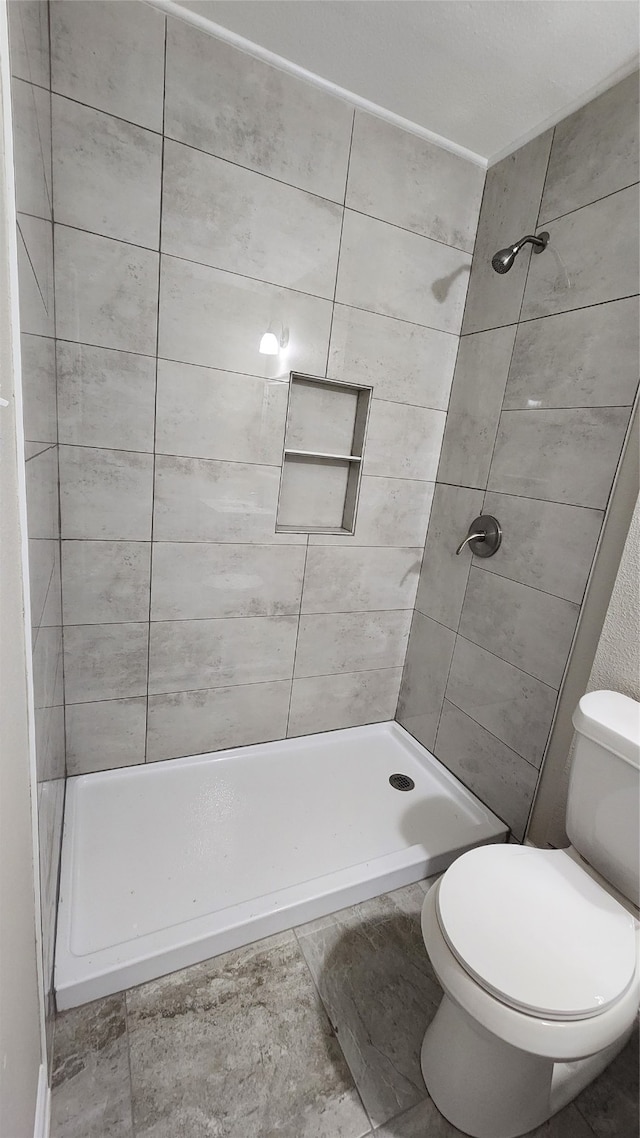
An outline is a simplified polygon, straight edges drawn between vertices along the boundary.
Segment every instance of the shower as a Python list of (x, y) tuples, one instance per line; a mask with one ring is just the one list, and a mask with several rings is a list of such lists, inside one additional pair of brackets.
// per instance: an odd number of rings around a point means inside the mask
[(549, 240), (549, 232), (544, 232), (537, 236), (531, 235), (526, 235), (514, 244), (498, 251), (492, 258), (492, 266), (495, 271), (500, 274), (505, 274), (510, 270), (517, 254), (526, 243), (531, 243), (534, 247), (534, 253), (541, 253), (546, 247)]

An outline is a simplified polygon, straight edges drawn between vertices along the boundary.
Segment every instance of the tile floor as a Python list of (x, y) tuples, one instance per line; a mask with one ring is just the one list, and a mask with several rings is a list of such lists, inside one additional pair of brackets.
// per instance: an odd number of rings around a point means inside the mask
[[(439, 1002), (440, 991), (423, 947), (419, 917), (428, 881), (399, 890), (128, 991), (64, 1013), (56, 1020), (52, 1138), (372, 1138), (458, 1138), (460, 1133), (443, 1119), (427, 1095), (418, 1063), (422, 1035)], [(638, 1138), (637, 1034), (614, 1064), (571, 1105), (535, 1132), (536, 1138)]]

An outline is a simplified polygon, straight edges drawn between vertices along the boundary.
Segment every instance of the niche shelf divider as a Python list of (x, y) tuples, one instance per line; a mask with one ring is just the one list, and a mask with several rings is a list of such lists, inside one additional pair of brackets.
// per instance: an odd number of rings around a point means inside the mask
[(290, 376), (288, 407), (276, 527), (277, 532), (302, 533), (324, 533), (350, 535), (354, 533), (372, 388), (293, 372)]

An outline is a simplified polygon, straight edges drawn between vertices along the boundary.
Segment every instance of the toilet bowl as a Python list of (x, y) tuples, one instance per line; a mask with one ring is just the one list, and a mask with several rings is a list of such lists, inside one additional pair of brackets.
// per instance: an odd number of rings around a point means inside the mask
[(567, 832), (574, 845), (561, 851), (513, 845), (484, 846), (462, 855), (430, 890), (423, 905), (422, 926), (425, 946), (445, 995), (423, 1041), (421, 1064), (428, 1091), (444, 1117), (473, 1138), (516, 1138), (539, 1126), (570, 1101), (609, 1064), (629, 1039), (640, 1000), (640, 947), (638, 841), (638, 801), (640, 754), (640, 707), (618, 693), (593, 693), (583, 698), (574, 717), (576, 740), (569, 794)]

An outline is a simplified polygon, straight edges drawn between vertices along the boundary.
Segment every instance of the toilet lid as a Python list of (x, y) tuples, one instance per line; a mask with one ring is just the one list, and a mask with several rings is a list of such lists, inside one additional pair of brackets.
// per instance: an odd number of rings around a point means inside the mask
[(502, 1002), (540, 1018), (579, 1019), (600, 1014), (621, 997), (633, 979), (636, 963), (636, 923), (631, 915), (562, 850), (546, 851), (513, 845), (479, 847), (459, 857), (441, 878), (437, 898), (438, 919), (446, 942), (467, 972)]

